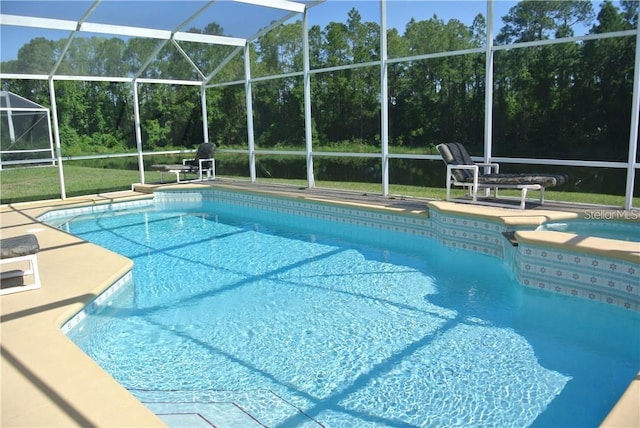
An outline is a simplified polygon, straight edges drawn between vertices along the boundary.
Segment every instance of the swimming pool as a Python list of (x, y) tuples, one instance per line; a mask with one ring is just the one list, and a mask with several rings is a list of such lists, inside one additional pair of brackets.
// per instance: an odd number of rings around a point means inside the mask
[(593, 236), (611, 239), (626, 241), (640, 242), (640, 223), (632, 221), (594, 220), (568, 220), (560, 222), (548, 222), (538, 227), (538, 230), (543, 230), (573, 233), (580, 235)]
[[(111, 374), (170, 424), (179, 425), (185, 416), (202, 415), (236, 421), (236, 426), (249, 426), (249, 415), (267, 426), (405, 426), (438, 425), (519, 426), (598, 425), (638, 370), (638, 314), (520, 287), (500, 258), (442, 246), (428, 236), (299, 217), (206, 201), (196, 202), (178, 201), (141, 208), (130, 214), (124, 211), (104, 212), (66, 224), (70, 231), (134, 259), (133, 284), (125, 284), (101, 309), (70, 330), (70, 336)], [(409, 226), (417, 219), (407, 218)]]

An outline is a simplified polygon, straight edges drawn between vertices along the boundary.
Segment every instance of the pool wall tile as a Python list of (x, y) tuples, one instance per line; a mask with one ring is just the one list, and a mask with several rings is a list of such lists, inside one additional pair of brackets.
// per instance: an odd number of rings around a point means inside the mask
[(502, 223), (489, 221), (482, 219), (458, 216), (454, 216), (448, 213), (444, 214), (432, 208), (430, 214), (437, 239), (443, 244), (447, 246), (476, 252), (486, 254), (504, 259), (506, 254), (508, 242), (504, 237), (503, 232), (508, 230)]
[(258, 208), (270, 212), (276, 212), (282, 214), (301, 216), (309, 218), (360, 226), (427, 237), (434, 237), (429, 219), (426, 215), (410, 214), (398, 214), (360, 208), (354, 208), (332, 204), (287, 198), (282, 198), (239, 192), (212, 189), (195, 192), (163, 191), (154, 193), (155, 199), (159, 204), (176, 202), (211, 201), (224, 203), (249, 208)]
[(89, 214), (96, 214), (111, 211), (115, 211), (150, 206), (154, 203), (152, 199), (144, 199), (140, 200), (102, 204), (96, 204), (73, 208), (70, 208), (50, 211), (40, 216), (38, 220), (57, 226), (56, 220), (61, 219), (68, 221), (70, 217)]
[(640, 310), (640, 266), (632, 262), (575, 252), (563, 249), (549, 248), (525, 243), (521, 243), (518, 247), (514, 269), (519, 282), (525, 286), (576, 297), (603, 302), (636, 311)]
[(128, 272), (88, 304), (79, 312), (71, 318), (61, 327), (61, 331), (65, 334), (67, 334), (90, 314), (96, 313), (101, 309), (110, 305), (112, 300), (111, 298), (125, 286), (132, 281), (132, 273)]

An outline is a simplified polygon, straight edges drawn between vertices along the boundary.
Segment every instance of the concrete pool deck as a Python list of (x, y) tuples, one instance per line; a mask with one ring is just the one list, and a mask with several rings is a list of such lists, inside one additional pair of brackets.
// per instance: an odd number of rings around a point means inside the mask
[[(2, 377), (0, 427), (49, 426), (102, 426), (141, 427), (164, 426), (163, 422), (70, 341), (59, 329), (65, 322), (131, 269), (133, 263), (129, 259), (39, 222), (38, 217), (52, 210), (152, 197), (153, 186), (138, 186), (139, 192), (121, 192), (57, 200), (4, 205), (0, 209), (1, 238), (33, 233), (38, 237), (41, 251), (37, 254), (42, 282), (41, 289), (0, 296), (0, 323), (1, 354), (0, 373)], [(207, 184), (229, 189), (262, 192), (323, 202), (337, 202), (420, 215), (427, 212), (427, 201), (415, 198), (387, 198), (377, 195), (318, 189), (312, 191), (283, 186), (218, 181)], [(530, 222), (536, 219), (561, 219), (575, 217), (582, 207), (562, 210), (557, 207), (522, 211), (443, 202), (432, 202), (440, 209), (482, 217), (500, 218), (505, 222)], [(640, 426), (640, 375), (631, 381), (627, 391), (602, 424), (607, 427)], [(628, 247), (609, 249), (628, 252), (632, 260), (640, 260), (640, 248), (630, 243)], [(203, 185), (183, 184), (178, 188), (197, 188)], [(601, 240), (590, 244), (603, 251)]]

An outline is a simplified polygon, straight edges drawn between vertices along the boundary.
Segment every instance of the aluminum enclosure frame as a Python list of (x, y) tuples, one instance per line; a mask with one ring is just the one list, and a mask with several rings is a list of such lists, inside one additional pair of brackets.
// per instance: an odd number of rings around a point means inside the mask
[[(634, 30), (494, 46), (493, 10), (494, 0), (486, 0), (487, 34), (484, 48), (389, 59), (387, 52), (387, 0), (380, 0), (380, 60), (370, 62), (319, 69), (309, 69), (308, 15), (311, 9), (321, 4), (323, 0), (304, 4), (286, 0), (233, 0), (239, 2), (280, 9), (290, 13), (247, 39), (191, 33), (181, 31), (186, 25), (215, 3), (210, 0), (172, 31), (126, 26), (92, 23), (88, 19), (103, 0), (96, 0), (79, 21), (73, 21), (0, 14), (0, 25), (9, 25), (70, 31), (69, 39), (57, 63), (47, 75), (37, 74), (0, 73), (0, 79), (26, 79), (45, 80), (49, 82), (56, 148), (60, 143), (55, 97), (55, 80), (80, 80), (131, 83), (132, 92), (137, 153), (81, 157), (86, 159), (128, 156), (138, 156), (140, 180), (144, 184), (143, 147), (138, 97), (138, 84), (144, 83), (200, 86), (204, 137), (208, 139), (208, 125), (206, 105), (206, 89), (231, 85), (244, 85), (247, 114), (247, 150), (230, 150), (229, 153), (247, 153), (250, 181), (256, 181), (256, 155), (285, 152), (255, 149), (252, 98), (252, 85), (256, 82), (290, 76), (302, 76), (304, 86), (305, 151), (286, 151), (285, 154), (305, 156), (308, 187), (315, 187), (313, 157), (338, 156), (380, 158), (382, 168), (382, 195), (389, 195), (389, 159), (440, 159), (435, 155), (389, 154), (389, 123), (387, 70), (390, 64), (402, 62), (460, 55), (484, 53), (486, 69), (485, 86), (493, 89), (493, 69), (494, 55), (496, 51), (618, 37), (634, 37), (636, 46), (629, 143), (627, 162), (589, 161), (493, 157), (492, 130), (493, 91), (485, 91), (484, 155), (480, 160), (486, 163), (494, 161), (516, 164), (572, 166), (626, 169), (624, 209), (632, 209), (636, 175), (640, 168), (637, 161), (638, 151), (640, 104), (640, 25)], [(310, 78), (312, 74), (371, 66), (380, 67), (381, 150), (375, 153), (332, 153), (314, 151), (311, 128), (311, 107)], [(84, 32), (157, 39), (158, 43), (154, 51), (133, 76), (64, 76), (55, 74), (71, 43), (78, 32)], [(257, 78), (252, 77), (249, 55), (250, 44), (265, 33), (299, 14), (302, 14), (303, 71)], [(145, 70), (164, 46), (171, 42), (199, 76), (199, 80), (151, 79), (142, 77)], [(211, 73), (205, 75), (176, 42), (184, 41), (236, 47)], [(240, 81), (211, 84), (214, 78), (236, 55), (244, 55), (244, 78)], [(66, 197), (64, 193), (64, 179), (61, 172), (62, 199)], [(61, 166), (62, 158), (58, 152), (58, 159)]]
[[(37, 153), (46, 152), (50, 153), (50, 158), (38, 159), (3, 161), (0, 157), (0, 170), (2, 170), (4, 165), (12, 165), (42, 163), (51, 163), (55, 165), (56, 161), (56, 157), (57, 147), (54, 147), (53, 134), (51, 127), (51, 110), (25, 98), (7, 91), (0, 91), (0, 96), (3, 100), (3, 105), (0, 109), (0, 112), (6, 113), (7, 119), (7, 130), (11, 144), (16, 141), (13, 115), (17, 114), (20, 115), (38, 113), (44, 113), (47, 125), (47, 136), (49, 144), (49, 148), (41, 149), (19, 150), (13, 150), (3, 151), (0, 153)], [(13, 105), (16, 100), (25, 106), (19, 106)]]

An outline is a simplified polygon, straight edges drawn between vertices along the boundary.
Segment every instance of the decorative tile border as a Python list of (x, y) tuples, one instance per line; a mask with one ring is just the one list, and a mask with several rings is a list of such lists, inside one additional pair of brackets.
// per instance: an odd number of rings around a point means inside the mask
[(66, 335), (83, 320), (89, 315), (96, 313), (105, 307), (110, 306), (112, 302), (112, 297), (126, 286), (132, 282), (132, 273), (130, 271), (122, 277), (88, 304), (79, 312), (71, 318), (61, 327), (61, 331)]
[(522, 242), (518, 247), (514, 268), (517, 278), (524, 286), (541, 289), (556, 293), (598, 301), (636, 311), (640, 310), (640, 265), (625, 260), (613, 259), (561, 249), (543, 247)]
[(133, 201), (110, 203), (100, 203), (96, 204), (50, 211), (38, 217), (40, 221), (56, 226), (57, 220), (64, 219), (66, 223), (69, 219), (69, 217), (74, 217), (79, 215), (94, 214), (110, 211), (115, 211), (150, 206), (154, 204), (153, 199), (142, 199)]
[(504, 259), (508, 242), (504, 237), (502, 233), (508, 229), (500, 222), (494, 222), (476, 218), (457, 216), (442, 213), (434, 208), (430, 208), (430, 217), (433, 221), (433, 226), (440, 242), (447, 246), (463, 249), (490, 255)]
[(417, 236), (434, 238), (434, 234), (428, 217), (424, 215), (416, 215), (385, 212), (381, 210), (358, 208), (291, 198), (267, 196), (263, 195), (214, 189), (195, 192), (163, 191), (154, 193), (156, 201), (160, 204), (165, 203), (184, 202), (188, 203), (209, 201), (229, 204), (237, 207), (256, 208), (271, 212), (282, 214), (301, 216), (313, 219), (330, 221), (346, 224), (369, 227), (376, 229), (409, 234)]

